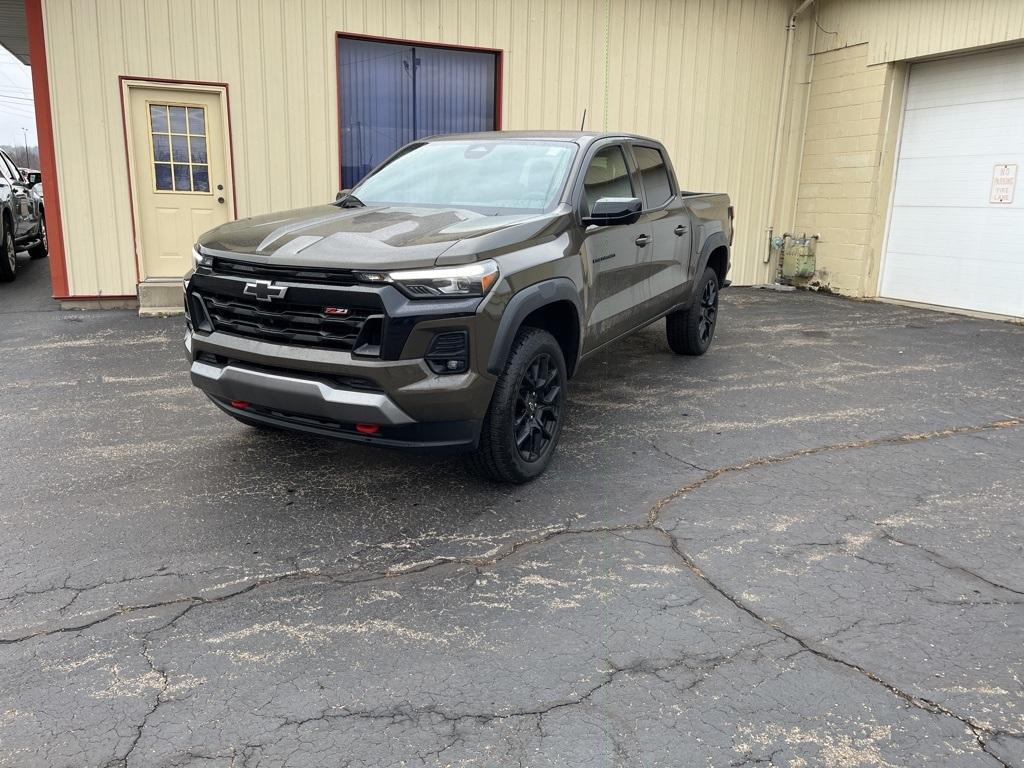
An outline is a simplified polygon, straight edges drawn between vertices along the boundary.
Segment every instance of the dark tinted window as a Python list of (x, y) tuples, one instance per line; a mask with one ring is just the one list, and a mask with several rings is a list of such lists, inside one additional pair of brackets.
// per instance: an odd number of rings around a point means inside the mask
[(622, 149), (618, 144), (599, 150), (591, 160), (584, 178), (584, 200), (585, 208), (584, 215), (590, 214), (596, 201), (601, 198), (612, 197), (626, 198), (635, 196)]
[(672, 195), (672, 191), (668, 171), (660, 151), (648, 147), (634, 146), (633, 150), (641, 176), (647, 199), (647, 207), (656, 208), (664, 204)]

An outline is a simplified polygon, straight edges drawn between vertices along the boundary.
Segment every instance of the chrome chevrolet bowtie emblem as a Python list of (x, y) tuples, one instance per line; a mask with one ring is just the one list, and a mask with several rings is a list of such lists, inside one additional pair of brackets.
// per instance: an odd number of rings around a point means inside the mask
[(270, 301), (284, 297), (287, 291), (287, 287), (273, 284), (269, 281), (260, 280), (245, 283), (243, 294), (254, 297), (260, 301)]

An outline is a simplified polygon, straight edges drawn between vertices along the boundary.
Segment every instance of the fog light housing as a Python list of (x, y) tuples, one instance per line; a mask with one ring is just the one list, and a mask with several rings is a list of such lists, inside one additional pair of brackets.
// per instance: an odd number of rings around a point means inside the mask
[(468, 331), (445, 332), (437, 334), (432, 341), (425, 358), (428, 365), (434, 373), (443, 375), (463, 373), (468, 370), (469, 357), (468, 344)]

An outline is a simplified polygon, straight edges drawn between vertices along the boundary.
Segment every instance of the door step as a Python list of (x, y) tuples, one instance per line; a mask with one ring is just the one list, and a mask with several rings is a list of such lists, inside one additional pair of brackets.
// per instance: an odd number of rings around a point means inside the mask
[(159, 279), (155, 278), (146, 280), (138, 284), (139, 310), (139, 315), (143, 317), (183, 314), (183, 291), (181, 278), (167, 278)]

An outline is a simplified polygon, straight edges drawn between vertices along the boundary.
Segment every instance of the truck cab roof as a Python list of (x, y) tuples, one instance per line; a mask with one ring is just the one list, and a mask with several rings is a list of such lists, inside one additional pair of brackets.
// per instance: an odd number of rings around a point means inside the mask
[(498, 131), (441, 135), (428, 137), (421, 140), (427, 142), (481, 140), (507, 140), (522, 141), (527, 140), (572, 142), (582, 146), (586, 146), (595, 141), (608, 138), (612, 138), (643, 141), (652, 143), (660, 146), (662, 142), (640, 135), (616, 132), (577, 131), (565, 130), (513, 130), (509, 131)]

